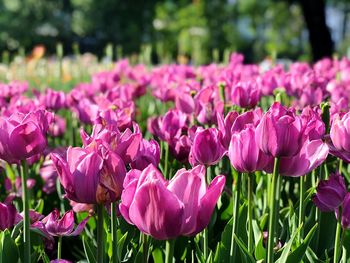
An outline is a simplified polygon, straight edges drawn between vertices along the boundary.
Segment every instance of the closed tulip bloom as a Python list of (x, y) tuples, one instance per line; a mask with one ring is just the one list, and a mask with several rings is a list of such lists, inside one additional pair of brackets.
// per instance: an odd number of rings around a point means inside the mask
[[(303, 145), (299, 153), (292, 157), (282, 157), (280, 163), (279, 171), (281, 175), (294, 177), (298, 177), (303, 176), (307, 174), (322, 164), (326, 159), (328, 155), (329, 149), (328, 145), (321, 140), (315, 140), (311, 141), (307, 140)], [(270, 170), (267, 171), (272, 173), (273, 168), (273, 164), (271, 161)]]
[(270, 162), (272, 158), (261, 151), (258, 147), (255, 140), (255, 129), (253, 125), (245, 129), (232, 135), (231, 141), (228, 152), (228, 156), (232, 165), (237, 171), (242, 172), (250, 173), (255, 171), (264, 169), (266, 165)]
[(345, 185), (344, 178), (340, 174), (336, 173), (331, 175), (328, 180), (324, 180), (320, 181), (317, 187), (317, 192), (313, 199), (314, 204), (323, 212), (329, 212), (334, 211), (342, 204), (346, 194), (347, 194), (347, 190)]
[(223, 136), (223, 141), (222, 143), (227, 150), (228, 148), (230, 143), (231, 137), (231, 131), (232, 127), (238, 116), (239, 116), (237, 112), (233, 111), (231, 111), (226, 115), (225, 120), (222, 115), (218, 113), (217, 115), (218, 125), (218, 129), (222, 132)]
[(234, 85), (232, 89), (231, 96), (231, 100), (233, 104), (238, 106), (242, 108), (252, 108), (256, 106), (259, 101), (261, 96), (261, 92), (257, 82), (254, 80), (247, 80), (249, 81), (240, 82)]
[(0, 202), (0, 231), (2, 231), (8, 228), (10, 228), (18, 223), (22, 220), (22, 218), (17, 211), (14, 205), (10, 204), (5, 204)]
[(219, 162), (224, 155), (226, 154), (226, 150), (222, 144), (222, 133), (215, 128), (209, 128), (198, 132), (197, 130), (190, 153), (190, 162), (192, 165), (199, 164), (209, 165), (213, 165)]
[(279, 102), (275, 102), (271, 107), (264, 115), (256, 129), (255, 138), (259, 148), (266, 154), (276, 157), (290, 157), (296, 155), (300, 150), (302, 146), (303, 133), (302, 132), (302, 122), (300, 117), (295, 115), (293, 111), (285, 109)]
[(158, 143), (154, 140), (153, 139), (149, 141), (142, 139), (140, 146), (139, 151), (136, 156), (134, 161), (130, 164), (133, 169), (137, 169), (141, 170), (145, 169), (151, 162), (154, 166), (158, 166), (160, 161), (160, 148)]
[(103, 148), (95, 149), (91, 147), (85, 148), (73, 147), (75, 148), (69, 147), (67, 151), (67, 155), (65, 159), (58, 155), (53, 153), (51, 156), (59, 177), (61, 183), (66, 193), (67, 198), (68, 198), (79, 203), (94, 204), (104, 204), (116, 201), (120, 195), (122, 190), (122, 184), (126, 171), (124, 162), (118, 155), (113, 152)]
[(223, 190), (225, 183), (225, 176), (217, 176), (211, 183), (209, 187), (206, 186), (205, 171), (205, 166), (197, 166), (190, 170), (180, 169), (171, 181), (166, 181), (158, 170), (151, 163), (147, 168), (142, 171), (136, 170), (131, 170), (127, 175), (124, 182), (124, 188), (122, 196), (122, 201), (120, 205), (120, 211), (124, 218), (130, 223), (135, 225), (143, 232), (159, 240), (172, 239), (180, 235), (192, 236), (202, 231), (208, 225), (217, 201)]
[(50, 113), (43, 110), (39, 110), (25, 114), (18, 112), (14, 113), (8, 118), (0, 117), (0, 158), (7, 161), (9, 163), (14, 163), (34, 156), (43, 152), (47, 145), (46, 133), (47, 133), (49, 125), (52, 120), (52, 116)]
[(341, 151), (350, 152), (350, 112), (349, 112), (342, 117), (338, 114), (335, 115), (331, 128), (330, 132), (330, 136), (333, 144), (336, 149), (336, 150)]

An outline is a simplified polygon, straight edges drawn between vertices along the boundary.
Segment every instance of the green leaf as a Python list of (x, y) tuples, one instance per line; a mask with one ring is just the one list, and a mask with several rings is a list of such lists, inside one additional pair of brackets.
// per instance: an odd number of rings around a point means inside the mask
[(253, 230), (255, 242), (255, 251), (254, 251), (256, 260), (260, 260), (265, 259), (266, 255), (266, 251), (263, 245), (263, 234), (261, 230), (258, 225), (256, 220), (253, 220), (252, 224), (253, 226)]
[(255, 263), (256, 261), (252, 255), (252, 254), (248, 252), (248, 248), (246, 246), (242, 241), (242, 240), (235, 235), (234, 237), (238, 246), (243, 254), (245, 255), (246, 262), (251, 263)]
[(16, 263), (19, 259), (19, 253), (18, 248), (15, 243), (13, 239), (11, 237), (9, 230), (4, 230), (0, 235), (0, 263), (12, 262)]
[(13, 171), (11, 166), (7, 163), (5, 163), (5, 168), (7, 177), (11, 180), (12, 183), (15, 183), (16, 177), (15, 173)]
[(118, 240), (117, 249), (117, 255), (120, 261), (122, 261), (122, 253), (124, 246), (125, 241), (128, 235), (128, 232), (127, 232)]
[(300, 245), (300, 246), (295, 249), (288, 257), (287, 263), (301, 262), (305, 255), (305, 253), (309, 245), (316, 230), (318, 226), (317, 222), (312, 229), (309, 232), (305, 238)]
[(163, 260), (163, 253), (161, 249), (157, 248), (153, 250), (152, 255), (154, 262), (155, 263), (161, 263), (165, 262)]
[(89, 263), (97, 263), (95, 256), (95, 252), (93, 248), (87, 239), (83, 236), (83, 245), (86, 258), (87, 259)]
[(282, 249), (282, 253), (280, 257), (276, 262), (277, 263), (286, 263), (288, 258), (289, 253), (292, 247), (293, 243), (295, 239), (295, 238), (300, 231), (302, 227), (302, 225), (301, 225), (296, 229), (298, 230), (294, 231), (290, 239), (285, 245)]

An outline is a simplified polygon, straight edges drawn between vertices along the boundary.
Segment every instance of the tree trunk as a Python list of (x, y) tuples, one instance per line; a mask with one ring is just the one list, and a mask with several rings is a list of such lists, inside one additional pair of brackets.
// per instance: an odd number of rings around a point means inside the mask
[(309, 33), (309, 39), (312, 51), (313, 59), (314, 62), (326, 57), (331, 57), (333, 53), (334, 46), (331, 37), (330, 31), (326, 24), (325, 7), (325, 0), (299, 0), (301, 5), (304, 17)]

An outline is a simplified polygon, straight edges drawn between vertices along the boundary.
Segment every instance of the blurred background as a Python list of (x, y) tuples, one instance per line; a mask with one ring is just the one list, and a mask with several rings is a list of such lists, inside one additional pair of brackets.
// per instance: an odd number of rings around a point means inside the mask
[(247, 62), (256, 62), (268, 58), (286, 59), (311, 61), (336, 54), (340, 56), (350, 54), (349, 16), (350, 1), (344, 0), (203, 0), (169, 0), (165, 1), (139, 0), (128, 1), (123, 0), (0, 0), (0, 49), (2, 62), (6, 64), (17, 56), (30, 58), (44, 56), (77, 55), (89, 52), (100, 58), (106, 57), (112, 60), (127, 56), (131, 61), (153, 64), (175, 62), (198, 64), (225, 61), (231, 52), (239, 52), (244, 54)]

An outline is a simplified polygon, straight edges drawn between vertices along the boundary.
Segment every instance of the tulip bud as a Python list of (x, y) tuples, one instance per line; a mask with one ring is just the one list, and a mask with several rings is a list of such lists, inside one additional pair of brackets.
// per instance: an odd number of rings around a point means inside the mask
[(340, 174), (336, 173), (331, 175), (328, 180), (324, 180), (320, 181), (317, 187), (317, 192), (313, 199), (314, 204), (322, 211), (325, 212), (335, 211), (343, 202), (347, 191), (345, 184), (344, 179)]

